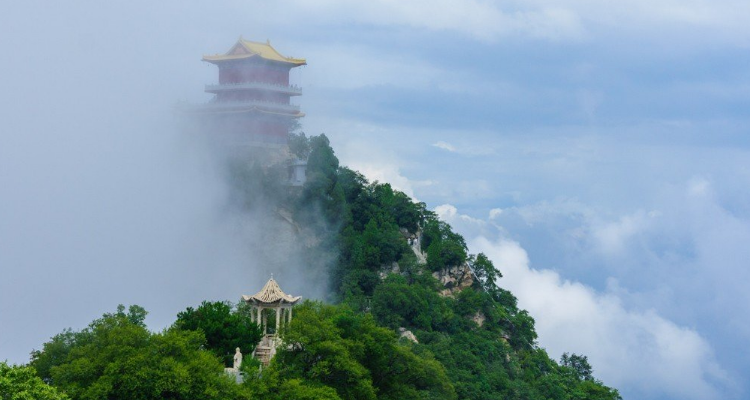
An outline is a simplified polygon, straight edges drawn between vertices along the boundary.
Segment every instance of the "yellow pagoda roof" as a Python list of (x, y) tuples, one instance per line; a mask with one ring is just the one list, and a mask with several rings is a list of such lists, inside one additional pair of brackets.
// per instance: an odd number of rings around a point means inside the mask
[(259, 57), (266, 60), (289, 64), (296, 66), (306, 65), (307, 60), (283, 56), (277, 50), (271, 46), (270, 41), (263, 43), (246, 40), (240, 37), (236, 44), (226, 53), (222, 55), (203, 56), (203, 61), (214, 63), (218, 63), (226, 61), (249, 59), (255, 57)]
[(257, 293), (251, 296), (245, 295), (242, 296), (243, 300), (248, 301), (254, 300), (263, 303), (275, 303), (280, 301), (293, 304), (300, 300), (302, 296), (297, 296), (295, 297), (288, 295), (282, 291), (277, 282), (272, 278), (270, 278), (263, 288)]

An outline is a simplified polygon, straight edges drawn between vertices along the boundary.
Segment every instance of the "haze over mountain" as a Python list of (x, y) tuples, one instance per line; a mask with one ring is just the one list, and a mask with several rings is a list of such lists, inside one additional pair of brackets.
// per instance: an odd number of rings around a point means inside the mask
[[(177, 2), (51, 4), (31, 1), (0, 6), (0, 28), (7, 60), (0, 75), (3, 128), (0, 148), (0, 357), (24, 363), (30, 350), (67, 326), (79, 327), (119, 303), (139, 303), (151, 311), (147, 323), (155, 329), (167, 324), (184, 305), (200, 300), (233, 298), (261, 284), (246, 252), (221, 210), (226, 194), (218, 169), (200, 143), (191, 143), (173, 130), (171, 110), (177, 100), (206, 101), (201, 85), (215, 81), (215, 69), (199, 61), (201, 54), (221, 52), (239, 36), (270, 41), (287, 54), (309, 59), (296, 81), (302, 87), (303, 129), (309, 133), (326, 132), (343, 163), (381, 181), (387, 181), (429, 205), (467, 237), (471, 252), (485, 251), (503, 272), (507, 283), (536, 320), (541, 344), (556, 358), (563, 350), (588, 354), (600, 378), (630, 398), (744, 398), (750, 363), (742, 353), (750, 341), (750, 303), (746, 290), (750, 208), (747, 105), (750, 101), (748, 4), (737, 1), (632, 1), (615, 6), (586, 1), (354, 3), (344, 2), (232, 2), (190, 7)], [(566, 304), (569, 311), (562, 314), (555, 304)]]

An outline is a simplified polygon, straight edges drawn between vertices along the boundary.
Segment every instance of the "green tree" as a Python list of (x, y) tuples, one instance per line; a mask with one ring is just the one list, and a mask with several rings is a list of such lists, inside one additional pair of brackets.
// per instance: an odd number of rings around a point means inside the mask
[(115, 313), (105, 313), (103, 317), (92, 322), (87, 329), (77, 332), (67, 329), (56, 335), (49, 342), (44, 343), (41, 351), (35, 350), (31, 352), (31, 365), (36, 370), (38, 375), (47, 383), (52, 383), (52, 377), (51, 370), (53, 366), (59, 365), (65, 362), (70, 352), (74, 347), (86, 345), (94, 340), (94, 327), (112, 323), (112, 321), (122, 321), (138, 327), (145, 328), (145, 318), (147, 314), (145, 309), (137, 305), (131, 305), (126, 312), (124, 305), (118, 305)]
[(87, 340), (87, 335), (83, 332), (74, 332), (70, 329), (67, 329), (62, 332), (52, 337), (50, 341), (43, 344), (42, 350), (35, 350), (31, 352), (31, 364), (38, 375), (47, 383), (51, 383), (52, 379), (51, 374), (51, 367), (64, 363), (70, 351), (77, 343), (82, 344)]
[(484, 253), (480, 253), (475, 256), (471, 256), (468, 261), (478, 281), (480, 288), (486, 292), (490, 293), (494, 297), (498, 296), (498, 289), (497, 280), (502, 277), (501, 272), (495, 267), (490, 259)]
[[(306, 175), (307, 179), (299, 203), (298, 215), (309, 223), (316, 222), (310, 218), (317, 212), (322, 212), (326, 223), (335, 225), (340, 222), (345, 203), (345, 195), (342, 187), (338, 183), (338, 174), (339, 162), (335, 155), (328, 139), (325, 135), (310, 137), (310, 153), (308, 159)], [(304, 211), (301, 215), (299, 211)]]
[[(246, 397), (240, 387), (222, 373), (223, 367), (213, 354), (203, 349), (206, 342), (202, 332), (194, 331), (169, 330), (159, 333), (151, 333), (142, 324), (142, 317), (146, 315), (142, 308), (135, 306), (126, 315), (121, 306), (115, 314), (107, 314), (91, 323), (87, 328), (76, 334), (64, 359), (50, 367), (51, 381), (56, 387), (76, 400), (122, 399), (143, 400), (169, 399), (202, 400), (225, 398), (240, 399)], [(32, 363), (46, 357), (43, 350)]]
[(379, 322), (394, 329), (401, 327), (416, 328), (422, 330), (447, 330), (451, 325), (454, 315), (448, 304), (448, 300), (438, 295), (435, 289), (426, 285), (421, 281), (416, 281), (409, 285), (405, 277), (395, 274), (391, 274), (376, 289), (372, 299), (372, 313)]
[(295, 309), (295, 317), (283, 337), (289, 347), (280, 351), (271, 367), (281, 376), (302, 380), (334, 388), (341, 399), (417, 399), (421, 398), (442, 399), (455, 399), (455, 393), (439, 363), (433, 360), (415, 355), (406, 347), (399, 345), (393, 332), (378, 326), (369, 314), (357, 314), (347, 307), (325, 305), (315, 302), (307, 302)]
[(60, 393), (54, 388), (46, 384), (37, 375), (33, 367), (17, 366), (11, 366), (4, 362), (0, 362), (0, 400), (66, 400), (69, 398), (64, 394)]
[(578, 380), (594, 381), (592, 366), (589, 364), (587, 356), (584, 355), (570, 354), (566, 352), (561, 357), (560, 365), (569, 368), (573, 375)]
[(303, 160), (307, 159), (310, 153), (310, 140), (306, 136), (304, 132), (294, 133), (294, 132), (289, 134), (288, 141), (288, 146), (289, 150), (293, 155), (299, 159)]
[(449, 224), (438, 220), (433, 216), (429, 216), (425, 223), (423, 231), (422, 250), (427, 252), (427, 263), (433, 271), (449, 267), (461, 265), (468, 260), (466, 241), (461, 236), (453, 232)]
[(190, 307), (177, 314), (177, 320), (174, 325), (177, 329), (186, 330), (197, 330), (202, 332), (206, 339), (208, 349), (221, 358), (225, 366), (231, 366), (236, 347), (248, 354), (254, 349), (261, 337), (261, 331), (257, 324), (251, 322), (248, 313), (243, 313), (240, 305), (235, 311), (230, 302), (213, 302), (203, 301), (197, 309)]
[[(375, 321), (392, 329), (406, 327), (416, 333), (420, 343), (412, 346), (408, 353), (426, 359), (431, 357), (445, 369), (460, 399), (543, 399), (603, 398), (597, 394), (617, 392), (596, 381), (574, 379), (571, 368), (557, 365), (537, 344), (533, 318), (524, 310), (519, 309), (516, 296), (497, 285), (501, 273), (484, 254), (469, 257), (465, 240), (421, 203), (416, 203), (387, 184), (369, 183), (360, 173), (339, 166), (327, 138), (310, 138), (311, 181), (301, 198), (306, 210), (315, 209), (327, 217), (327, 243), (340, 249), (338, 261), (331, 275), (335, 298), (356, 310), (370, 311)], [(339, 329), (326, 342), (333, 354), (322, 357), (322, 349), (306, 352), (299, 348), (292, 359), (329, 360), (325, 372), (318, 375), (301, 374), (298, 378), (307, 387), (334, 385), (318, 378), (337, 370), (331, 365), (345, 365), (344, 360), (351, 362), (352, 372), (363, 365), (379, 398), (398, 392), (403, 399), (424, 395), (383, 389), (391, 384), (398, 388), (397, 379), (385, 375), (379, 381), (379, 357), (372, 354), (391, 354), (391, 359), (400, 361), (397, 351), (374, 351), (365, 358), (360, 357), (364, 345), (365, 340), (350, 339), (342, 322), (351, 319), (338, 312), (333, 312), (321, 319), (333, 319), (332, 326)], [(474, 285), (447, 298), (438, 294), (444, 287), (431, 277), (432, 272), (468, 263), (477, 278)], [(406, 238), (421, 230), (421, 250), (427, 254), (427, 265), (419, 264), (409, 248)], [(383, 278), (394, 262), (398, 262), (399, 272)], [(291, 360), (281, 358), (276, 361), (281, 365)], [(347, 394), (337, 391), (340, 397), (347, 398)], [(373, 339), (371, 343), (381, 343), (381, 339)]]
[(290, 344), (290, 348), (282, 350), (276, 357), (280, 375), (291, 378), (310, 380), (334, 388), (342, 399), (375, 399), (375, 390), (366, 368), (358, 362), (353, 351), (359, 350), (353, 341), (342, 338), (340, 332), (333, 319), (335, 308), (317, 303), (306, 302), (303, 306), (298, 306), (295, 310), (295, 316), (284, 336), (285, 342)]

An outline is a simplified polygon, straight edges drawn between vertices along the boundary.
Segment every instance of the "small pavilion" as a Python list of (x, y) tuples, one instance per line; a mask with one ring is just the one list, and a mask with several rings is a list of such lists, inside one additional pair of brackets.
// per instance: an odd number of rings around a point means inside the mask
[[(281, 342), (277, 340), (279, 330), (282, 325), (291, 322), (292, 316), (292, 308), (301, 298), (301, 296), (292, 296), (283, 292), (277, 282), (271, 277), (269, 280), (259, 292), (253, 295), (242, 295), (242, 300), (248, 303), (252, 308), (251, 317), (253, 322), (257, 323), (261, 328), (263, 332), (263, 338), (252, 354), (266, 366), (275, 353), (276, 348)], [(271, 310), (275, 311), (275, 328), (272, 334), (268, 333), (267, 315)]]

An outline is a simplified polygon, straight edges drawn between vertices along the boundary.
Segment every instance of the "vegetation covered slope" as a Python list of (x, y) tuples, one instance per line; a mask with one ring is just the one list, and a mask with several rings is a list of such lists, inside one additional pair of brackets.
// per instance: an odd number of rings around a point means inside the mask
[(240, 207), (258, 207), (266, 203), (287, 210), (299, 226), (317, 238), (310, 243), (309, 264), (321, 263), (319, 255), (335, 253), (334, 262), (327, 267), (331, 279), (329, 304), (308, 301), (295, 308), (294, 319), (281, 333), (285, 343), (269, 366), (259, 373), (258, 363), (247, 356), (242, 367), (247, 379), (239, 386), (221, 373), (222, 366), (229, 366), (234, 347), (251, 348), (261, 335), (256, 326), (248, 321), (245, 309), (227, 303), (205, 303), (180, 313), (173, 327), (159, 333), (148, 332), (143, 325), (145, 310), (136, 306), (105, 315), (80, 332), (64, 331), (33, 354), (31, 364), (41, 378), (72, 399), (539, 399), (619, 399), (619, 393), (596, 380), (585, 356), (565, 354), (558, 364), (537, 344), (533, 318), (518, 306), (514, 295), (497, 284), (502, 275), (484, 254), (469, 255), (464, 239), (421, 204), (386, 184), (370, 183), (360, 174), (340, 165), (326, 137), (293, 136), (290, 141), (293, 153), (308, 160), (308, 181), (299, 192), (291, 192), (282, 184), (283, 166), (267, 167), (236, 165), (232, 169)]
[[(360, 174), (340, 165), (325, 135), (307, 139), (302, 134), (293, 141), (300, 156), (309, 151), (308, 181), (296, 205), (299, 220), (304, 220), (305, 214), (313, 205), (325, 215), (329, 231), (321, 232), (339, 247), (338, 264), (334, 267), (332, 283), (336, 301), (356, 311), (369, 313), (380, 326), (413, 331), (419, 341), (410, 348), (415, 354), (437, 360), (442, 366), (460, 399), (617, 399), (620, 394), (595, 379), (585, 356), (565, 355), (559, 364), (537, 345), (533, 318), (524, 310), (518, 309), (516, 297), (496, 283), (503, 276), (486, 256), (469, 254), (465, 241), (422, 203), (416, 203), (403, 193), (392, 189), (389, 184), (370, 183)], [(454, 287), (449, 290), (436, 278), (456, 267), (470, 272), (470, 285)], [(409, 244), (416, 239), (421, 252), (427, 256), (422, 264)]]

